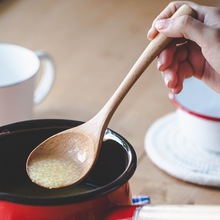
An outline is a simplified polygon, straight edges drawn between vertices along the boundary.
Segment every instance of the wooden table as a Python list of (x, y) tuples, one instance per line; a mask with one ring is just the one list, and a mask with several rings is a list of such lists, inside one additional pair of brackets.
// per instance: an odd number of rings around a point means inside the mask
[[(52, 55), (56, 64), (57, 77), (51, 93), (45, 100), (34, 108), (34, 118), (65, 118), (86, 121), (99, 111), (118, 86), (148, 43), (146, 35), (155, 16), (167, 5), (169, 1), (153, 0), (113, 0), (109, 1), (97, 0), (37, 0), (1, 0), (0, 5), (0, 41), (18, 44), (34, 50), (44, 50)], [(184, 182), (173, 177), (160, 170), (149, 160), (144, 148), (144, 137), (150, 126), (155, 120), (175, 110), (168, 98), (166, 89), (154, 62), (146, 71), (127, 96), (113, 117), (109, 127), (121, 134), (134, 146), (138, 157), (138, 166), (136, 172), (130, 181), (133, 194), (138, 195), (150, 195), (153, 204), (167, 203), (172, 204), (220, 204), (220, 193), (219, 189), (204, 187)], [(220, 6), (219, 1), (209, 0), (198, 2), (215, 6)]]

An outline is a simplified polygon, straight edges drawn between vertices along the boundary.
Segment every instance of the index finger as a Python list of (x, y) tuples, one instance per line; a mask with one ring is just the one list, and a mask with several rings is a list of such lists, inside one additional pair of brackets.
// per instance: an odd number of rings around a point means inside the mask
[(182, 5), (186, 4), (193, 8), (197, 7), (196, 6), (196, 4), (191, 2), (185, 1), (175, 1), (177, 2), (172, 2), (168, 4), (168, 5), (155, 19), (152, 24), (152, 26), (150, 30), (149, 29), (148, 34), (147, 36), (149, 40), (151, 40), (155, 38), (155, 37), (158, 33), (157, 29), (155, 27), (155, 22), (161, 19), (163, 19), (170, 18)]

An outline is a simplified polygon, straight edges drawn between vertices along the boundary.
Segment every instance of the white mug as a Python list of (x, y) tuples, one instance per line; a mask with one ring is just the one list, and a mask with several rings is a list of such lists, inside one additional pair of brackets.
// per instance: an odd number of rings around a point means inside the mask
[(179, 124), (182, 134), (193, 144), (207, 151), (214, 153), (220, 153), (220, 94), (216, 92), (210, 88), (201, 81), (194, 78), (188, 78), (184, 82), (183, 90), (178, 94), (174, 94), (170, 93), (170, 97), (172, 101), (177, 108), (177, 112)]
[[(32, 118), (33, 105), (40, 103), (44, 99), (51, 89), (54, 81), (55, 73), (55, 69), (54, 64), (50, 56), (46, 52), (40, 51), (35, 52), (23, 47), (17, 45), (4, 43), (0, 43), (0, 126), (11, 123), (19, 121), (28, 120)], [(44, 68), (43, 68), (40, 79), (37, 82), (36, 77), (42, 64)]]

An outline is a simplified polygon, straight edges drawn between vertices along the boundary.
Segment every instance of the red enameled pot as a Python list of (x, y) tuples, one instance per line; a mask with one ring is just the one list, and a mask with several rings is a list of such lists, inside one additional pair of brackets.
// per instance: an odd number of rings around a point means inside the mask
[(50, 136), (61, 131), (78, 125), (82, 123), (77, 121), (53, 119), (47, 120), (34, 120), (16, 123), (0, 127), (0, 219), (3, 220), (103, 220), (105, 215), (112, 207), (116, 206), (131, 205), (131, 194), (128, 181), (135, 171), (137, 160), (135, 152), (133, 148), (122, 136), (109, 129), (101, 150), (100, 155), (94, 167), (88, 177), (81, 183), (76, 186), (72, 186), (52, 190), (43, 188), (32, 183), (26, 173), (25, 165), (27, 157), (32, 150), (41, 142)]

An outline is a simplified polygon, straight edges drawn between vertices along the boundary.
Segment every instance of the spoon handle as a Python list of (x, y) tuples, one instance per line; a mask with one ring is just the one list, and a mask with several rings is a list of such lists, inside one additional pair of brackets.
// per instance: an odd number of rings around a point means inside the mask
[[(106, 128), (112, 116), (119, 105), (125, 96), (137, 80), (151, 63), (166, 46), (171, 42), (172, 38), (166, 36), (160, 33), (158, 33), (158, 35), (152, 40), (139, 58), (129, 72), (123, 81), (115, 92), (106, 104), (96, 116), (102, 118), (102, 120), (98, 120), (103, 122), (103, 118), (105, 118), (104, 122), (103, 127)], [(191, 7), (187, 5), (183, 5), (173, 14), (172, 18), (178, 17), (184, 15), (194, 16), (194, 12)]]

